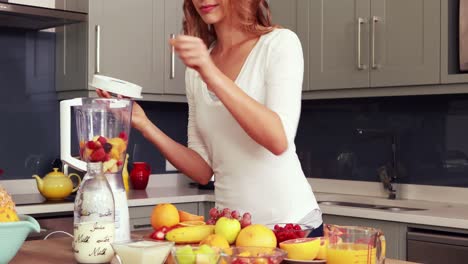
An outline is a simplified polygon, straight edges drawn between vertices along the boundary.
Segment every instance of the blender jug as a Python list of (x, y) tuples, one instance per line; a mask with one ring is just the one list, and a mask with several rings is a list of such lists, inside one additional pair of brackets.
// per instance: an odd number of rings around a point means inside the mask
[(343, 226), (324, 224), (324, 231), (325, 235), (328, 239), (327, 258), (327, 264), (344, 264), (348, 263), (361, 264), (381, 264), (385, 263), (385, 239), (383, 234), (380, 230), (368, 227), (350, 226)]
[[(132, 101), (128, 99), (107, 98), (77, 98), (75, 99), (61, 101), (60, 106), (61, 159), (70, 166), (81, 171), (86, 171), (88, 162), (102, 162), (104, 174), (108, 182), (111, 187), (115, 203), (115, 222), (116, 232), (115, 241), (130, 240), (129, 216), (127, 199), (122, 178), (122, 170), (125, 159), (131, 125)], [(74, 109), (79, 147), (80, 160), (71, 155), (71, 112), (72, 106)], [(86, 181), (86, 174), (83, 180)]]

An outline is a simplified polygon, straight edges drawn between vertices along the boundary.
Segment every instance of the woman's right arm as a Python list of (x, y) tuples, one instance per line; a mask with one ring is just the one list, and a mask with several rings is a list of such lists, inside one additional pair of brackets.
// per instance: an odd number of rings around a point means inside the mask
[[(204, 184), (208, 183), (213, 174), (213, 172), (209, 164), (195, 151), (175, 141), (163, 132), (148, 119), (143, 109), (135, 101), (134, 103), (132, 113), (132, 125), (135, 129), (139, 130), (146, 139), (156, 146), (165, 158), (181, 172), (200, 184)], [(96, 90), (97, 94), (101, 97), (110, 98), (110, 94), (104, 91)]]

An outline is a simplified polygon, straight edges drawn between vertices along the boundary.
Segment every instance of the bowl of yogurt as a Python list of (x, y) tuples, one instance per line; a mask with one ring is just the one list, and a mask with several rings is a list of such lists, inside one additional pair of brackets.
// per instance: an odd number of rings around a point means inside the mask
[(115, 242), (111, 244), (121, 264), (142, 264), (146, 263), (163, 264), (166, 260), (171, 250), (175, 243), (170, 241), (156, 241), (140, 239), (135, 240), (131, 240), (122, 242)]

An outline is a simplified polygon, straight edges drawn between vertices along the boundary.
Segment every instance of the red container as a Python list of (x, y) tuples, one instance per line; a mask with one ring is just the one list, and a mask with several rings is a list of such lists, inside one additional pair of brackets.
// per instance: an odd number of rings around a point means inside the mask
[(133, 162), (133, 167), (130, 173), (130, 180), (132, 184), (133, 188), (133, 189), (142, 190), (146, 189), (147, 185), (148, 185), (149, 177), (151, 173), (151, 169), (149, 165), (145, 162)]

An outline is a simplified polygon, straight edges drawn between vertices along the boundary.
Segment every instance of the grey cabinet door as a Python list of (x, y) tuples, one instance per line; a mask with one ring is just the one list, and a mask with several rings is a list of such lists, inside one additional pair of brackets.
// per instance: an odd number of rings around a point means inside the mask
[(297, 34), (301, 42), (303, 51), (304, 61), (304, 68), (303, 91), (305, 91), (309, 89), (309, 41), (309, 9), (303, 7), (308, 6), (309, 0), (290, 0), (286, 1), (282, 0), (270, 0), (269, 4), (272, 15), (272, 21), (275, 25), (292, 30)]
[(164, 17), (165, 18), (164, 25), (164, 29), (165, 33), (160, 47), (156, 47), (164, 52), (164, 94), (181, 95), (185, 94), (185, 71), (186, 67), (174, 52), (173, 52), (168, 43), (171, 34), (177, 35), (183, 33), (183, 28), (182, 24), (183, 20), (183, 0), (165, 0), (164, 3), (165, 7), (164, 8), (165, 12)]
[(336, 89), (367, 87), (369, 86), (369, 72), (368, 68), (369, 62), (369, 48), (368, 44), (369, 36), (369, 29), (370, 1), (366, 0), (343, 1), (339, 0), (316, 1), (304, 0), (300, 9), (309, 9), (309, 14), (306, 21), (300, 21), (300, 25), (309, 25), (309, 36), (308, 40), (309, 58), (309, 90)]
[[(409, 85), (431, 84), (440, 82), (440, 0), (393, 0), (389, 1), (381, 0), (372, 1), (372, 10), (371, 14), (378, 19), (372, 21), (371, 33), (371, 60), (376, 65), (371, 71), (371, 86), (386, 86)], [(376, 42), (372, 41), (373, 35)], [(372, 50), (373, 45), (375, 48), (373, 53)]]
[[(98, 40), (100, 44), (100, 74), (105, 75), (135, 83), (143, 87), (143, 93), (158, 91), (162, 87), (155, 86), (154, 75), (153, 76), (154, 61), (153, 52), (154, 48), (153, 29), (153, 12), (153, 0), (126, 1), (124, 0), (93, 0), (94, 12), (90, 7), (90, 16), (89, 33), (94, 39), (96, 25), (100, 25), (100, 39), (91, 43), (90, 50), (93, 50)], [(96, 53), (94, 57), (90, 58), (90, 65), (95, 64)], [(89, 77), (92, 78), (93, 71)]]

